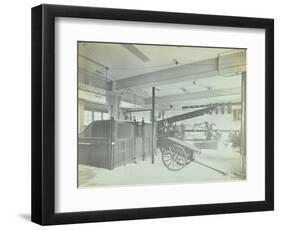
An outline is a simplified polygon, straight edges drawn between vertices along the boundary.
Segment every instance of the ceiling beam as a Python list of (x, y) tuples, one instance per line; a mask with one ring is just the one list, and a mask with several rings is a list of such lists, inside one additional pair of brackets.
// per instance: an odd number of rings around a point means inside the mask
[(149, 57), (146, 56), (143, 52), (133, 45), (129, 44), (121, 44), (122, 48), (123, 47), (132, 54), (136, 56), (136, 57), (144, 62), (146, 62), (150, 61)]
[(246, 54), (245, 50), (238, 52), (236, 51), (229, 53), (220, 54), (218, 57), (218, 69), (219, 75), (230, 75), (245, 71), (246, 71)]
[(227, 54), (217, 56), (218, 57), (200, 61), (188, 64), (179, 65), (174, 67), (161, 70), (144, 74), (139, 75), (114, 81), (113, 85), (113, 89), (121, 89), (137, 87), (149, 87), (156, 86), (178, 82), (213, 77), (220, 75), (226, 75), (238, 73), (246, 70), (246, 55), (244, 51)]
[[(164, 96), (160, 97), (156, 97), (155, 102), (156, 100), (156, 103), (161, 105), (162, 104), (175, 103), (183, 101), (193, 100), (207, 98), (214, 97), (227, 96), (236, 95), (240, 95), (241, 93), (241, 88), (239, 87), (235, 87), (237, 88), (220, 89), (214, 90), (209, 90), (191, 93), (181, 94)], [(146, 104), (151, 104), (151, 99), (145, 99)]]
[(145, 100), (144, 98), (137, 95), (133, 94), (129, 92), (122, 92), (121, 94), (118, 92), (115, 93), (121, 95), (121, 100), (126, 102), (142, 106), (145, 106)]

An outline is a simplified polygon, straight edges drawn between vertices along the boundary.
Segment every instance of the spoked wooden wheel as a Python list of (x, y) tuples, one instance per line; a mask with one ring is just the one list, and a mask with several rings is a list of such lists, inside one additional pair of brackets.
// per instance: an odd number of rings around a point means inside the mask
[(167, 144), (167, 145), (160, 147), (160, 149), (162, 153), (162, 161), (165, 167), (172, 171), (178, 171), (182, 169), (187, 163), (191, 163), (190, 162), (187, 158), (187, 155), (184, 149), (180, 145), (172, 144)]

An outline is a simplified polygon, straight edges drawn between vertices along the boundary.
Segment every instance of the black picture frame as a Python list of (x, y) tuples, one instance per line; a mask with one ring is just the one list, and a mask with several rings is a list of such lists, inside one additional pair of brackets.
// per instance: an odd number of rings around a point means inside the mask
[[(239, 17), (193, 14), (116, 9), (54, 5), (41, 5), (32, 8), (32, 210), (32, 221), (42, 225), (65, 224), (89, 222), (110, 221), (150, 218), (156, 218), (216, 214), (274, 210), (274, 204), (274, 19)], [(114, 210), (61, 213), (55, 213), (55, 73), (55, 17), (62, 17), (117, 20), (164, 23), (202, 25), (265, 29), (265, 90), (266, 94), (265, 103), (265, 117), (266, 121), (265, 134), (266, 138), (265, 159), (265, 200), (263, 201), (195, 205)]]

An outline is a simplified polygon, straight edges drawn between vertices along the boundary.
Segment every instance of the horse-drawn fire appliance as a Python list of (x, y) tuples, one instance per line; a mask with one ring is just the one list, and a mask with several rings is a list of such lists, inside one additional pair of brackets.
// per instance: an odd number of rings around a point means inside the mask
[(162, 162), (166, 168), (172, 171), (178, 171), (180, 170), (192, 162), (199, 164), (208, 168), (216, 171), (226, 176), (226, 173), (207, 165), (195, 160), (195, 155), (201, 153), (201, 149), (188, 142), (184, 141), (185, 128), (176, 126), (175, 123), (181, 121), (204, 115), (205, 114), (210, 114), (215, 108), (215, 106), (211, 106), (209, 107), (178, 115), (161, 120), (157, 122), (157, 144), (162, 154)]

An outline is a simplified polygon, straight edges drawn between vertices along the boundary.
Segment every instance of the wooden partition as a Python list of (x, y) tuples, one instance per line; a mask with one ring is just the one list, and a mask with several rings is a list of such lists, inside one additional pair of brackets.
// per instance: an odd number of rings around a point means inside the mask
[(78, 160), (79, 164), (83, 164), (91, 166), (99, 167), (104, 168), (112, 168), (112, 154), (111, 156), (112, 148), (112, 133), (111, 120), (102, 120), (100, 121), (95, 121), (90, 124), (79, 136), (78, 141)]
[(152, 139), (151, 124), (146, 124), (142, 122), (117, 121), (112, 119), (109, 120), (95, 121), (88, 126), (79, 136), (78, 152), (79, 164), (83, 164), (98, 167), (109, 169), (113, 169), (117, 167), (131, 163), (136, 163), (149, 157), (151, 157), (151, 137)]

